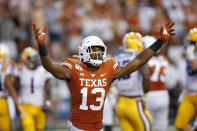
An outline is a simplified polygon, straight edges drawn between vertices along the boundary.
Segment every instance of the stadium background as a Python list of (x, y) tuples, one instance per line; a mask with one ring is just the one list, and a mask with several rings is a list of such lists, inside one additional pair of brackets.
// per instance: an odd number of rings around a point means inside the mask
[[(170, 122), (169, 124), (172, 125), (175, 118), (178, 105), (178, 97), (185, 86), (185, 64), (184, 43), (189, 29), (193, 27), (197, 27), (197, 0), (41, 0), (37, 1), (33, 0), (0, 0), (0, 42), (7, 44), (11, 51), (11, 56), (16, 62), (20, 62), (20, 54), (25, 47), (30, 46), (36, 46), (33, 36), (32, 25), (32, 21), (38, 23), (40, 27), (47, 25), (49, 29), (48, 30), (47, 45), (52, 59), (58, 62), (62, 62), (66, 57), (71, 57), (78, 52), (78, 47), (80, 42), (85, 36), (92, 35), (96, 35), (100, 37), (108, 47), (108, 52), (111, 56), (116, 55), (118, 46), (121, 46), (123, 34), (129, 31), (136, 31), (141, 33), (144, 35), (152, 35), (157, 36), (160, 27), (170, 20), (176, 23), (175, 27), (176, 31), (176, 36), (170, 41), (163, 52), (168, 58), (170, 62), (171, 72), (171, 78), (168, 78), (168, 85), (170, 96), (170, 112), (169, 116)], [(69, 116), (70, 104), (68, 89), (63, 81), (54, 79), (50, 82), (52, 86), (51, 90), (52, 108), (47, 114), (46, 130), (65, 129), (66, 127), (66, 121)], [(18, 116), (13, 113), (12, 118), (13, 123), (12, 126), (14, 130), (20, 130), (21, 128)], [(118, 122), (115, 118), (115, 127), (119, 127)]]

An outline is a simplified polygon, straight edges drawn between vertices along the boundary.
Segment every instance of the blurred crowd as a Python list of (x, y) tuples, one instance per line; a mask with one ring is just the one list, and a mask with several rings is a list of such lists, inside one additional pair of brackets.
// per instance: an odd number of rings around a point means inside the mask
[[(11, 51), (12, 58), (16, 61), (20, 62), (19, 56), (25, 47), (31, 46), (35, 46), (35, 40), (33, 36), (32, 23), (33, 21), (39, 25), (42, 29), (46, 25), (48, 28), (47, 45), (52, 59), (58, 62), (62, 62), (66, 58), (71, 57), (78, 53), (78, 46), (83, 38), (90, 35), (95, 35), (101, 38), (108, 47), (108, 52), (112, 57), (118, 52), (117, 48), (122, 45), (122, 39), (125, 33), (132, 31), (139, 32), (143, 35), (152, 35), (156, 37), (161, 26), (171, 21), (175, 22), (176, 36), (170, 41), (163, 52), (168, 58), (170, 62), (171, 75), (168, 78), (168, 86), (171, 100), (170, 101), (170, 122), (173, 123), (178, 105), (178, 99), (185, 86), (186, 70), (184, 47), (184, 43), (190, 28), (197, 27), (197, 0), (38, 0), (40, 1), (32, 0), (0, 0), (0, 42), (8, 45)], [(50, 127), (50, 121), (68, 118), (69, 112), (69, 95), (65, 83), (54, 79), (51, 84), (56, 88), (52, 88), (52, 108), (50, 113), (49, 113), (47, 126)]]

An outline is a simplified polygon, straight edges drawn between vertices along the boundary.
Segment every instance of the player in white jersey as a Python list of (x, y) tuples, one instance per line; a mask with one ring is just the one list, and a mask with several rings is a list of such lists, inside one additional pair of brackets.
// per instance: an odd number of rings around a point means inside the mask
[(174, 124), (177, 129), (185, 131), (189, 131), (191, 130), (188, 125), (188, 124), (197, 114), (197, 28), (193, 28), (189, 31), (187, 40), (188, 42), (186, 45), (186, 53), (187, 65), (187, 69), (186, 88), (186, 93), (184, 99), (181, 103), (179, 107), (176, 119)]
[[(165, 80), (166, 74), (165, 72), (169, 64), (167, 58), (160, 54), (157, 54), (151, 58), (148, 62), (148, 64), (150, 72), (150, 87), (149, 91), (147, 95), (147, 109), (149, 110), (153, 120), (153, 127), (154, 131), (167, 131), (168, 123), (169, 105), (169, 96), (168, 91), (166, 87)], [(157, 39), (152, 36), (146, 36), (142, 39), (144, 39), (144, 48), (147, 48), (153, 44), (156, 40)]]
[(23, 131), (40, 131), (44, 130), (45, 124), (45, 114), (43, 110), (43, 105), (44, 107), (45, 102), (49, 97), (45, 90), (49, 90), (48, 81), (52, 76), (40, 65), (39, 64), (39, 58), (38, 51), (35, 49), (31, 47), (26, 47), (28, 48), (25, 48), (21, 55), (21, 62), (22, 64), (17, 67), (15, 71), (15, 76), (19, 78), (20, 88), (19, 92), (20, 100), (21, 103), (25, 113), (22, 114), (24, 115), (20, 115), (22, 123)]
[(9, 85), (12, 79), (9, 78), (12, 78), (13, 66), (10, 62), (9, 48), (4, 44), (2, 43), (0, 43), (0, 131), (10, 131), (11, 129), (11, 124), (9, 114), (7, 98), (8, 97), (8, 93), (12, 96), (16, 104), (17, 99), (15, 89)]
[[(116, 113), (118, 118), (119, 118), (121, 130), (124, 131), (151, 131), (152, 129), (151, 119), (150, 115), (143, 104), (142, 99), (143, 94), (144, 96), (144, 91), (147, 92), (149, 87), (149, 72), (148, 68), (145, 64), (140, 70), (136, 71), (129, 75), (123, 78), (121, 78), (116, 81), (117, 87), (118, 90), (120, 95), (116, 108)], [(129, 33), (128, 33), (124, 36), (123, 41), (124, 49), (120, 49), (120, 54), (116, 56), (115, 55), (115, 59), (119, 65), (119, 66), (123, 66), (125, 65), (134, 59), (139, 52), (143, 50), (142, 44), (143, 40), (141, 34), (136, 32), (131, 32)]]

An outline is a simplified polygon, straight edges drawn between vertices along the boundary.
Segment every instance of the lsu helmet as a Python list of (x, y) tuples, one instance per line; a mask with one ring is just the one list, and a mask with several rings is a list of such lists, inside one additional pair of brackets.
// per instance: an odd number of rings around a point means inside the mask
[(4, 43), (0, 43), (0, 62), (3, 63), (4, 63), (10, 60), (10, 54), (8, 46), (7, 47)]
[(192, 42), (197, 42), (197, 28), (193, 28), (191, 29), (190, 30), (188, 36), (188, 40)]
[(130, 33), (126, 33), (123, 38), (123, 46), (126, 50), (127, 49), (133, 50), (137, 52), (141, 52), (143, 49), (143, 38), (141, 34), (137, 32), (128, 32)]
[[(82, 42), (79, 48), (79, 56), (81, 61), (84, 62), (89, 63), (93, 66), (97, 66), (97, 67), (101, 65), (103, 61), (104, 62), (106, 58), (106, 51), (107, 49), (105, 45), (101, 39), (99, 37), (95, 36), (90, 36), (86, 37), (83, 41), (82, 39)], [(97, 53), (92, 51), (92, 47), (96, 47), (94, 46), (101, 47), (102, 51), (102, 59), (98, 59), (98, 58), (97, 56), (97, 59), (92, 59), (90, 55), (92, 53)], [(96, 55), (98, 56), (98, 54)]]
[(143, 41), (144, 39), (143, 43), (143, 47), (146, 49), (150, 47), (156, 40), (156, 38), (152, 36), (147, 35), (143, 37)]
[(39, 64), (39, 55), (37, 49), (30, 47), (28, 47), (24, 49), (21, 55), (21, 63), (25, 65), (26, 66), (31, 69), (35, 69)]

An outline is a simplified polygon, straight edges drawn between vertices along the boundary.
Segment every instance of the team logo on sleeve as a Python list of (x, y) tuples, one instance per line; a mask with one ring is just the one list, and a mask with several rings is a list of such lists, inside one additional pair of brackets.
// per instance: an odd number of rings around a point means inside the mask
[(83, 69), (80, 65), (76, 64), (75, 67), (76, 69), (82, 71)]

